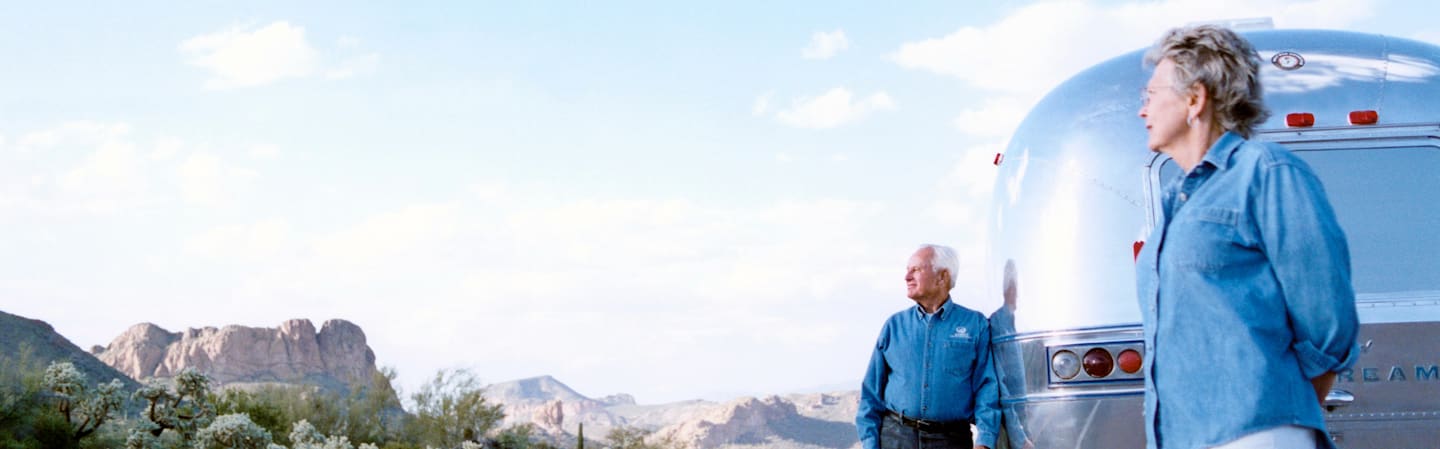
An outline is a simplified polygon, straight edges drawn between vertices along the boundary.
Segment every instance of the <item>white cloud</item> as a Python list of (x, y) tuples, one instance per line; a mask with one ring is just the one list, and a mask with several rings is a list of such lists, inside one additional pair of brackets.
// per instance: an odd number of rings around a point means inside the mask
[(344, 36), (336, 39), (333, 49), (346, 55), (327, 55), (316, 49), (307, 38), (305, 28), (283, 21), (279, 21), (263, 26), (234, 26), (229, 29), (190, 38), (180, 44), (181, 51), (189, 55), (188, 64), (209, 70), (211, 77), (204, 85), (210, 89), (227, 89), (258, 86), (292, 78), (319, 77), (332, 80), (345, 79), (376, 72), (381, 61), (380, 53), (357, 51), (361, 42), (358, 37)]
[(774, 92), (768, 92), (757, 97), (754, 102), (752, 108), (752, 115), (757, 117), (766, 115), (769, 112), (770, 102)]
[(182, 246), (185, 253), (218, 260), (241, 261), (250, 261), (277, 256), (290, 247), (292, 230), (287, 221), (280, 219), (268, 219), (245, 224), (221, 226), (187, 238)]
[(288, 78), (306, 77), (314, 73), (319, 65), (317, 52), (306, 40), (304, 28), (294, 26), (282, 20), (257, 29), (236, 26), (230, 29), (189, 39), (183, 42), (179, 48), (191, 55), (190, 64), (209, 70), (212, 76), (205, 85), (208, 89), (224, 89), (262, 85)]
[(1409, 38), (1437, 45), (1440, 45), (1440, 30), (1427, 30), (1414, 34)]
[(185, 143), (181, 139), (173, 137), (165, 137), (157, 140), (152, 150), (149, 155), (150, 159), (158, 161), (166, 161), (170, 160), (179, 154)]
[(977, 87), (998, 92), (1038, 96), (1080, 70), (1110, 57), (1151, 44), (1164, 30), (1197, 21), (1257, 17), (1274, 17), (1277, 27), (1344, 27), (1371, 14), (1372, 5), (1363, 1), (1317, 0), (1297, 3), (1279, 0), (1178, 0), (1124, 4), (1112, 6), (1079, 0), (1059, 0), (1028, 5), (996, 23), (979, 27), (964, 27), (948, 35), (904, 44), (892, 56), (893, 61), (905, 68), (929, 71), (959, 78)]
[(1150, 45), (1164, 30), (1194, 22), (1263, 17), (1272, 17), (1277, 26), (1342, 28), (1372, 14), (1373, 5), (1363, 1), (1316, 0), (1297, 3), (1279, 0), (1178, 0), (1110, 5), (1088, 0), (1059, 0), (1030, 4), (991, 24), (962, 28), (944, 36), (902, 44), (890, 57), (902, 67), (952, 76), (990, 93), (976, 101), (981, 106), (960, 111), (953, 123), (963, 132), (986, 140), (1008, 136), (1042, 95), (1068, 77), (1107, 58)]
[(207, 152), (196, 152), (188, 156), (177, 168), (181, 196), (187, 203), (215, 206), (226, 202), (250, 188), (251, 184), (258, 174), (254, 171), (229, 165), (219, 157)]
[(261, 160), (273, 160), (279, 158), (280, 152), (278, 145), (268, 144), (259, 144), (251, 147), (247, 152), (250, 158)]
[(508, 197), (509, 193), (509, 188), (504, 182), (483, 182), (470, 185), (469, 191), (474, 197), (483, 202), (493, 202), (500, 201)]
[(838, 29), (832, 32), (816, 32), (812, 34), (811, 40), (808, 46), (802, 50), (802, 57), (806, 59), (817, 59), (822, 60), (831, 58), (839, 52), (848, 49), (849, 43), (843, 31)]
[(452, 237), (457, 229), (459, 217), (457, 204), (437, 204), (418, 204), (395, 211), (372, 216), (353, 226), (315, 239), (312, 246), (315, 254), (323, 264), (341, 270), (360, 270), (359, 275), (388, 261), (398, 268), (414, 263), (403, 256), (418, 251), (433, 251), (436, 245)]
[(961, 111), (953, 122), (956, 128), (965, 133), (973, 136), (991, 139), (996, 138), (1006, 138), (1015, 131), (1029, 109), (1038, 101), (1039, 97), (1031, 97), (1019, 94), (991, 96), (982, 101), (979, 107)]
[(92, 145), (125, 137), (130, 131), (130, 125), (122, 123), (110, 123), (87, 121), (71, 121), (57, 127), (23, 134), (15, 144), (22, 149), (44, 149), (64, 145)]
[(374, 73), (377, 69), (380, 63), (380, 55), (376, 52), (346, 59), (340, 62), (337, 67), (332, 68), (326, 71), (325, 77), (328, 79), (345, 79), (360, 75), (364, 75)]
[(885, 91), (879, 91), (863, 99), (856, 101), (848, 89), (836, 87), (817, 97), (800, 98), (793, 101), (790, 108), (776, 113), (775, 117), (781, 123), (795, 127), (817, 129), (833, 128), (862, 119), (876, 111), (891, 110), (897, 108), (894, 101)]
[(68, 195), (82, 203), (82, 208), (92, 212), (103, 213), (115, 212), (123, 208), (131, 201), (145, 192), (146, 184), (140, 160), (133, 144), (125, 142), (107, 142), (101, 144), (97, 150), (86, 157), (81, 165), (61, 175), (57, 180), (57, 185)]

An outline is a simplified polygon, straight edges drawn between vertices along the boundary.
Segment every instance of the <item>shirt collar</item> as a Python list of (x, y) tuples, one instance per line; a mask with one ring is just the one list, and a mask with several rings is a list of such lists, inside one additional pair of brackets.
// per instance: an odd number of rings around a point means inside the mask
[(953, 308), (953, 303), (947, 295), (947, 298), (936, 311), (935, 313), (926, 313), (922, 307), (918, 304), (914, 306), (918, 317), (922, 319), (927, 319), (932, 318), (938, 320), (942, 320), (949, 314), (949, 310)]
[(1244, 141), (1242, 137), (1235, 133), (1227, 130), (1207, 151), (1201, 162), (1209, 164), (1217, 168), (1224, 168), (1228, 167), (1231, 156), (1234, 152)]

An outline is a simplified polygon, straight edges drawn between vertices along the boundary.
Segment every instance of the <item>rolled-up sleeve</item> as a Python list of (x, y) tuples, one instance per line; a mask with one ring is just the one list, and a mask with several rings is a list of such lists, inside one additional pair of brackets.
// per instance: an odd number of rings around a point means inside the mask
[(995, 447), (1001, 421), (1000, 416), (998, 383), (991, 354), (991, 329), (987, 322), (982, 319), (980, 337), (976, 341), (976, 368), (971, 374), (974, 387), (974, 417), (977, 430), (976, 444), (988, 447)]
[(1291, 347), (1298, 356), (1303, 374), (1312, 379), (1328, 372), (1337, 372), (1352, 366), (1358, 356), (1358, 322), (1347, 242), (1319, 180), (1301, 161), (1286, 161), (1266, 167), (1255, 210), (1261, 241), (1281, 288), (1294, 337)]
[(861, 388), (856, 424), (862, 449), (879, 449), (879, 431), (880, 423), (886, 410), (884, 403), (881, 397), (889, 371), (883, 352), (887, 345), (890, 326), (888, 321), (882, 328), (872, 353)]

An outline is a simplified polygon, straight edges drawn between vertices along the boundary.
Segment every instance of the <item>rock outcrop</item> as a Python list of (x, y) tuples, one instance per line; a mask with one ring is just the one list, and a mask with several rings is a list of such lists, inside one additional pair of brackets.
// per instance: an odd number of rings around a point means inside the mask
[(318, 333), (309, 319), (295, 319), (282, 322), (278, 328), (262, 328), (233, 325), (222, 327), (191, 328), (183, 332), (170, 332), (151, 323), (135, 324), (95, 354), (100, 360), (135, 379), (170, 378), (186, 368), (192, 367), (206, 374), (219, 383), (252, 382), (306, 383), (335, 388), (367, 383), (376, 372), (374, 352), (367, 345), (363, 331), (355, 324), (339, 319), (326, 321)]
[(126, 374), (111, 367), (97, 359), (55, 331), (51, 325), (43, 321), (0, 312), (0, 363), (7, 367), (20, 367), (26, 369), (44, 370), (51, 362), (69, 362), (88, 377), (92, 383), (108, 382), (113, 379), (120, 379), (128, 392), (138, 388), (140, 384)]
[(502, 404), (506, 417), (503, 425), (532, 424), (537, 428), (553, 435), (577, 432), (579, 423), (584, 423), (589, 435), (604, 435), (610, 429), (625, 423), (624, 419), (606, 410), (613, 404), (634, 403), (634, 399), (627, 394), (608, 396), (601, 401), (584, 396), (550, 376), (540, 376), (488, 385), (485, 394), (487, 401)]
[(666, 441), (683, 444), (690, 448), (705, 449), (742, 446), (777, 447), (812, 447), (838, 449), (849, 448), (859, 443), (853, 424), (810, 417), (801, 413), (793, 402), (777, 396), (763, 398), (744, 398), (735, 400), (713, 409), (701, 417), (668, 426), (652, 434), (648, 439), (657, 443)]
[(858, 405), (858, 392), (811, 393), (761, 398), (743, 398), (722, 404), (701, 400), (684, 401), (666, 404), (638, 405), (633, 397), (621, 393), (592, 400), (549, 376), (541, 376), (488, 385), (485, 394), (488, 402), (502, 404), (506, 417), (503, 425), (530, 424), (563, 447), (571, 446), (579, 423), (584, 423), (586, 439), (601, 440), (610, 430), (620, 427), (636, 428), (653, 432), (648, 439), (653, 443), (664, 445), (668, 443), (682, 444), (691, 449), (848, 449), (858, 447), (859, 443), (853, 422)]

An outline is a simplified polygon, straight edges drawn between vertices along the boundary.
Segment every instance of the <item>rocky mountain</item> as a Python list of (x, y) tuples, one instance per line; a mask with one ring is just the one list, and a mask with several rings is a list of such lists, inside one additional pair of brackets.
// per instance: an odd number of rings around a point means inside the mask
[(52, 362), (63, 361), (70, 362), (87, 375), (92, 382), (98, 383), (118, 379), (125, 383), (127, 390), (133, 390), (139, 386), (135, 380), (123, 373), (112, 368), (77, 346), (56, 332), (48, 323), (3, 312), (0, 312), (0, 363), (19, 363), (19, 358), (26, 357), (32, 363), (42, 369)]
[(834, 410), (848, 408), (838, 399), (847, 396), (859, 399), (857, 395), (828, 395), (835, 400), (827, 406), (824, 401), (808, 403), (806, 408), (814, 417), (803, 414), (791, 399), (774, 396), (762, 398), (747, 397), (734, 400), (707, 411), (704, 415), (667, 426), (655, 432), (650, 438), (657, 441), (668, 440), (683, 443), (689, 447), (706, 449), (726, 447), (807, 448), (846, 449), (859, 443), (853, 423), (853, 412), (844, 420), (833, 420), (818, 418), (814, 416), (832, 417), (838, 415)]
[(105, 347), (96, 347), (91, 350), (99, 360), (138, 380), (173, 377), (187, 367), (195, 368), (221, 384), (250, 383), (286, 383), (309, 384), (345, 391), (350, 386), (367, 383), (377, 371), (374, 352), (367, 345), (364, 333), (359, 326), (345, 320), (333, 319), (325, 322), (318, 332), (308, 319), (291, 319), (274, 328), (237, 326), (192, 328), (181, 332), (171, 332), (151, 323), (143, 323), (132, 326)]
[(625, 423), (624, 418), (609, 412), (608, 407), (634, 405), (634, 399), (628, 395), (612, 395), (598, 400), (586, 397), (550, 376), (535, 377), (493, 384), (486, 387), (486, 397), (488, 401), (503, 404), (506, 415), (504, 425), (529, 423), (553, 435), (577, 432), (579, 424), (584, 422), (591, 435), (604, 435), (608, 430)]
[(506, 414), (505, 425), (531, 424), (553, 436), (574, 435), (582, 421), (589, 439), (602, 440), (610, 430), (622, 426), (639, 428), (653, 432), (650, 438), (655, 442), (666, 440), (686, 444), (691, 449), (743, 448), (845, 449), (859, 445), (853, 422), (858, 404), (858, 392), (798, 394), (760, 398), (741, 398), (723, 404), (700, 400), (654, 405), (640, 405), (627, 395), (614, 395), (600, 400), (588, 398), (548, 375), (489, 385), (486, 392), (487, 400), (501, 403)]

